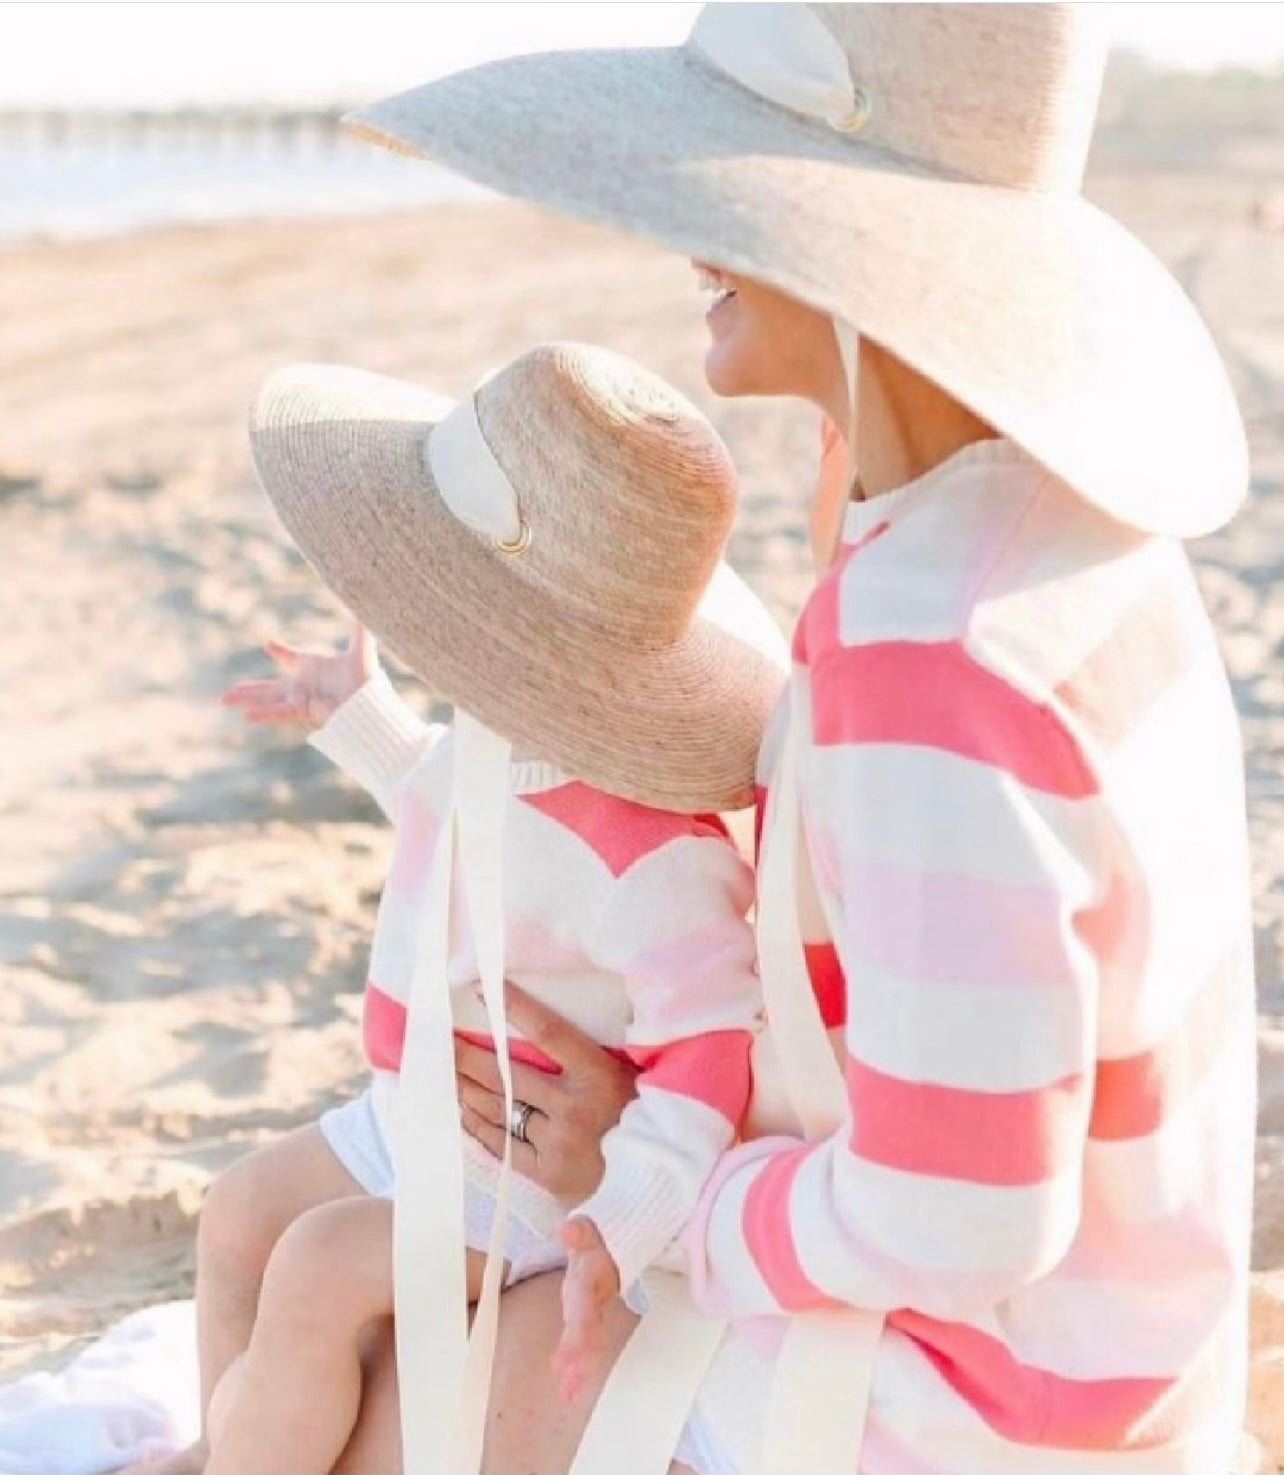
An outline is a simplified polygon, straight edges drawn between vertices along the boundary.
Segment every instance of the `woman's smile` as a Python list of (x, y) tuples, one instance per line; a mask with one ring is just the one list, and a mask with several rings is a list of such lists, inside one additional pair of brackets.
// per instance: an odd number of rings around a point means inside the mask
[(706, 321), (712, 323), (719, 312), (728, 302), (736, 298), (737, 290), (730, 280), (716, 269), (703, 263), (694, 263), (699, 291), (713, 294), (713, 299), (706, 313)]

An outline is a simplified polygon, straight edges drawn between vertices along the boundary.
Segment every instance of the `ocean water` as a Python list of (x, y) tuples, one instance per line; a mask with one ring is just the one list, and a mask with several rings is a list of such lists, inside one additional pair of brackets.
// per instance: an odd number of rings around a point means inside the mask
[(266, 136), (218, 138), (158, 132), (135, 138), (91, 135), (54, 142), (0, 135), (0, 240), (87, 238), (131, 232), (150, 225), (291, 216), (370, 212), (447, 200), (490, 197), (486, 191), (426, 161), (409, 159), (354, 140), (321, 138), (278, 141)]

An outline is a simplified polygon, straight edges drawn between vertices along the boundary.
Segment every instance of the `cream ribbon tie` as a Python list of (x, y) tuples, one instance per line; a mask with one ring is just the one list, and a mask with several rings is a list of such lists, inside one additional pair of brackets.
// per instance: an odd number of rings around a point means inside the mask
[[(787, 1092), (808, 1138), (814, 1140), (840, 1130), (847, 1116), (846, 1092), (807, 975), (798, 914), (799, 847), (803, 842), (799, 765), (803, 716), (792, 699), (782, 753), (773, 776), (760, 865), (759, 908), (759, 955), (769, 1028), (777, 1043)], [(882, 1314), (852, 1307), (812, 1312), (790, 1318), (773, 1373), (757, 1475), (847, 1475), (859, 1469), (875, 1369), (884, 1323)], [(846, 432), (846, 479), (849, 489), (854, 483), (857, 451), (855, 430), (859, 351), (859, 337), (849, 323), (834, 321), (851, 413)]]
[(512, 1116), (513, 1097), (504, 996), (503, 832), (508, 799), (511, 746), (462, 711), (455, 717), (453, 794), (438, 842), (408, 1010), (394, 1142), (396, 1172), (394, 1243), (396, 1334), (406, 1475), (475, 1475), (480, 1466), (505, 1254), (512, 1142), (506, 1133), (485, 1273), (469, 1336), (466, 1315), (462, 1140), (456, 1096), (448, 970), (450, 900), (457, 867), (467, 900), (470, 926), (502, 1084), (505, 1120)]
[[(438, 835), (412, 977), (393, 1135), (396, 1187), (394, 1214), (395, 1311), (405, 1475), (475, 1475), (480, 1467), (503, 1276), (513, 1140), (506, 1132), (482, 1289), (468, 1333), (464, 1228), (463, 1141), (457, 1102), (449, 978), (451, 901), (457, 875), (467, 901), (469, 924), (502, 1087), (504, 1120), (512, 1120), (514, 1102), (504, 995), (505, 951), (503, 839), (510, 788), (511, 744), (462, 710), (455, 711), (451, 793)], [(444, 502), (459, 520), (512, 553), (525, 533), (516, 492), (482, 436), (473, 394), (459, 401), (430, 435), (423, 453)]]
[(786, 730), (769, 791), (760, 856), (757, 913), (758, 956), (768, 1033), (777, 1055), (786, 1096), (807, 1140), (817, 1141), (837, 1129), (845, 1114), (845, 1087), (827, 1032), (815, 1002), (798, 922), (798, 860), (802, 822), (799, 798), (799, 718), (792, 695)]
[(409, 1475), (460, 1475), (459, 1422), (467, 1347), (466, 1269), (463, 1239), (464, 1188), (452, 1046), (453, 1026), (448, 978), (450, 903), (455, 862), (455, 822), (453, 808), (443, 818), (427, 887), (427, 904), (416, 950), (391, 1136), (395, 1168), (394, 1233), (395, 1334), (400, 1393), (404, 1468)]
[[(503, 895), (503, 840), (510, 785), (511, 744), (462, 711), (456, 714), (455, 778), (461, 868), (477, 960), (503, 1093), (503, 1120), (512, 1121), (514, 1098), (505, 1005), (505, 919)], [(485, 1271), (469, 1341), (461, 1416), (464, 1434), (462, 1475), (473, 1475), (480, 1468), (491, 1373), (495, 1352), (509, 1210), (513, 1136), (506, 1131)]]
[(492, 451), (479, 425), (475, 392), (462, 397), (433, 428), (424, 447), (424, 459), (445, 504), (460, 522), (500, 544), (514, 546), (521, 540), (524, 529), (516, 492)]
[(868, 120), (872, 104), (867, 90), (854, 84), (845, 52), (810, 6), (799, 3), (716, 3), (703, 6), (686, 43), (719, 71), (759, 97), (808, 118), (822, 121), (841, 132), (857, 132)]

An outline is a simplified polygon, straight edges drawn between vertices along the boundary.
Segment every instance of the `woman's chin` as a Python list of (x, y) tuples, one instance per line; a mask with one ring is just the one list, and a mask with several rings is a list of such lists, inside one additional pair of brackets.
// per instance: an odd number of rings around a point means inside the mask
[(734, 397), (753, 392), (749, 388), (742, 357), (736, 353), (733, 346), (715, 336), (706, 353), (704, 368), (706, 380), (713, 393), (723, 397)]

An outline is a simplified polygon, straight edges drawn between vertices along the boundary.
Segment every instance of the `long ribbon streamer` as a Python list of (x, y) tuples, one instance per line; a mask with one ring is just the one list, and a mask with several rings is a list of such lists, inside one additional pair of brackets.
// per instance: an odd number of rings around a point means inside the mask
[(570, 1470), (570, 1475), (645, 1475), (666, 1475), (696, 1396), (726, 1330), (726, 1321), (706, 1316), (693, 1305), (686, 1279), (661, 1270), (646, 1275), (644, 1283), (650, 1305), (618, 1358), (597, 1401)]
[[(456, 712), (456, 785), (462, 875), (482, 988), (502, 1085), (504, 1122), (512, 1119), (514, 1100), (504, 993), (505, 939), (503, 888), (503, 835), (508, 800), (511, 745), (464, 712)], [(481, 1463), (487, 1407), (496, 1342), (508, 1220), (513, 1138), (506, 1131), (486, 1264), (469, 1343), (460, 1416), (463, 1428), (460, 1475), (476, 1475)]]
[(439, 836), (409, 1002), (394, 1138), (397, 1184), (394, 1223), (396, 1323), (404, 1465), (407, 1475), (476, 1475), (481, 1461), (503, 1273), (511, 1168), (511, 1138), (505, 1134), (487, 1262), (470, 1338), (467, 1328), (462, 1142), (455, 1083), (449, 980), (449, 923), (457, 859), (503, 1090), (505, 1121), (510, 1118), (513, 1098), (504, 992), (503, 836), (509, 789), (510, 744), (459, 711), (455, 717), (452, 796)]
[(399, 1378), (404, 1468), (408, 1475), (456, 1475), (460, 1467), (454, 1445), (463, 1382), (467, 1339), (466, 1267), (463, 1249), (464, 1191), (455, 1082), (448, 972), (450, 904), (455, 850), (453, 806), (443, 818), (428, 886), (427, 906), (412, 978), (400, 1077), (392, 1121), (396, 1187), (394, 1206), (395, 1335)]
[[(882, 1314), (852, 1307), (796, 1315), (789, 1320), (774, 1369), (759, 1459), (759, 1475), (850, 1475), (859, 1468), (876, 1358), (884, 1324)], [(840, 1129), (848, 1111), (842, 1081), (806, 973), (797, 913), (797, 864), (802, 837), (798, 777), (800, 714), (791, 706), (787, 733), (772, 790), (776, 805), (763, 846), (759, 934), (764, 993), (771, 1033), (778, 1038), (787, 1092), (809, 1139), (818, 1140)], [(859, 343), (855, 329), (836, 318), (834, 326), (845, 375), (850, 416), (846, 432), (846, 487), (854, 488), (857, 456), (856, 432)], [(762, 910), (766, 907), (769, 953), (764, 956)]]

